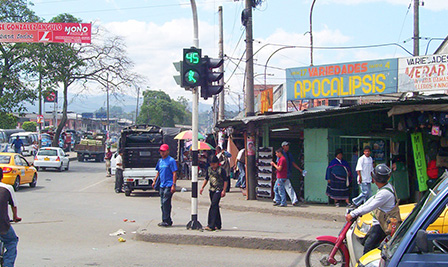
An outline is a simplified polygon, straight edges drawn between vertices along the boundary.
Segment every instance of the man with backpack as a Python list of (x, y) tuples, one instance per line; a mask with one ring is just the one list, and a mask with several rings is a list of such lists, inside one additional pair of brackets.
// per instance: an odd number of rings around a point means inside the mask
[(398, 223), (401, 223), (400, 213), (398, 205), (399, 201), (396, 195), (394, 187), (388, 183), (391, 173), (391, 169), (384, 164), (380, 164), (374, 168), (372, 177), (374, 182), (378, 187), (378, 192), (359, 207), (346, 215), (346, 220), (351, 221), (352, 219), (372, 211), (373, 218), (371, 227), (365, 238), (364, 249), (364, 254), (379, 246), (388, 233), (388, 221), (393, 217)]

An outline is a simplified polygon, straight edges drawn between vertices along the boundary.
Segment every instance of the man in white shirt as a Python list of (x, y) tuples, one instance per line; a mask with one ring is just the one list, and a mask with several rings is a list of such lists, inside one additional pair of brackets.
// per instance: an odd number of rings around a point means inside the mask
[(371, 194), (371, 189), (373, 166), (373, 160), (370, 156), (371, 150), (369, 146), (365, 146), (363, 151), (364, 155), (359, 158), (357, 163), (356, 170), (358, 174), (358, 182), (360, 186), (361, 193), (357, 197), (352, 200), (354, 206), (359, 206), (364, 203), (370, 198)]
[(120, 150), (118, 155), (116, 158), (116, 164), (115, 183), (115, 192), (118, 193), (122, 193), (123, 181), (123, 162), (122, 155), (123, 157), (123, 152), (124, 151)]

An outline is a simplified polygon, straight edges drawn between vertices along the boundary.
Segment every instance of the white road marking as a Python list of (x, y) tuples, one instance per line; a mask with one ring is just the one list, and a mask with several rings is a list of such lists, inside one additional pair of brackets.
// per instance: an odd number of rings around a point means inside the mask
[(104, 179), (98, 182), (93, 184), (81, 189), (81, 190), (78, 191), (80, 192), (84, 191), (86, 190), (97, 185), (106, 181), (110, 179), (109, 178), (105, 178), (107, 179)]

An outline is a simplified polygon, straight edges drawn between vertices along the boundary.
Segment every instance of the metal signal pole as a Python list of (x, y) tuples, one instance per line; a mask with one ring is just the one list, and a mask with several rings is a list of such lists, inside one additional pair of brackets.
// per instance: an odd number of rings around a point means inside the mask
[[(224, 47), (223, 42), (224, 44), (223, 37), (223, 11), (222, 6), (219, 6), (218, 13), (219, 11), (219, 57), (221, 60), (224, 56)], [(219, 95), (219, 104), (218, 121), (223, 121), (225, 118), (225, 91), (223, 88), (223, 90)], [(222, 64), (219, 70), (220, 72), (224, 72), (224, 64)], [(223, 78), (219, 81), (219, 85), (223, 85), (224, 83), (224, 78)]]
[[(193, 96), (192, 115), (192, 180), (192, 188), (191, 211), (191, 221), (186, 225), (187, 229), (198, 230), (202, 229), (202, 225), (198, 220), (198, 104), (199, 100), (198, 87), (194, 87), (192, 91)], [(192, 9), (193, 16), (194, 32), (194, 40), (193, 38), (194, 47), (199, 48), (198, 29), (198, 25), (197, 10), (195, 0), (190, 0)]]
[(415, 56), (419, 56), (419, 14), (419, 0), (414, 0), (414, 28), (413, 45), (414, 43), (413, 50), (413, 55)]

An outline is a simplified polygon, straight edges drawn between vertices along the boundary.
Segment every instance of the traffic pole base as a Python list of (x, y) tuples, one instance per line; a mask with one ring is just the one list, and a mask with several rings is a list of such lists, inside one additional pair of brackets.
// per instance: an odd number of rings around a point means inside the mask
[(190, 222), (189, 221), (186, 227), (188, 230), (202, 230), (202, 226), (200, 222), (197, 219), (197, 215), (192, 215), (192, 218)]

